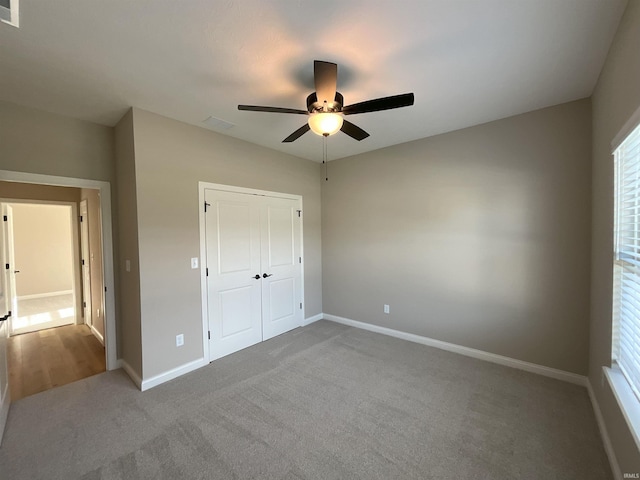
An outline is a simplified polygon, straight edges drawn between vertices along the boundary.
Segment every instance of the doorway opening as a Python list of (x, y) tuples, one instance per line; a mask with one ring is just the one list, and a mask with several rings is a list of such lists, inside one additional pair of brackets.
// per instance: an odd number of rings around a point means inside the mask
[[(0, 354), (8, 360), (11, 396), (13, 400), (44, 390), (80, 379), (103, 371), (118, 368), (115, 332), (115, 310), (110, 188), (107, 182), (0, 171), (0, 203), (11, 208), (12, 228), (20, 230), (20, 209), (49, 208), (41, 217), (33, 217), (27, 223), (27, 243), (35, 244), (35, 237), (44, 237), (49, 242), (37, 247), (47, 253), (36, 263), (48, 266), (37, 279), (63, 270), (62, 241), (50, 232), (43, 233), (44, 224), (56, 217), (54, 207), (66, 209), (68, 216), (67, 224), (71, 246), (72, 287), (68, 289), (68, 282), (40, 288), (24, 274), (34, 267), (22, 268), (25, 257), (20, 255), (20, 249), (25, 250), (24, 241), (14, 242), (13, 255), (18, 251), (18, 258), (10, 259), (6, 248), (5, 258), (12, 268), (5, 270), (5, 277), (16, 276), (13, 280), (6, 278), (6, 295), (11, 316), (5, 323), (10, 334)], [(31, 247), (31, 260), (38, 256)], [(3, 222), (4, 231), (8, 230), (8, 222)]]
[(78, 267), (75, 253), (77, 249), (77, 226), (74, 221), (77, 216), (77, 206), (73, 203), (63, 203), (24, 201), (15, 200), (10, 203), (3, 202), (1, 206), (8, 232), (9, 270), (9, 287), (12, 316), (9, 320), (9, 332), (11, 336), (67, 325), (79, 323), (76, 317), (76, 299), (78, 295), (78, 283), (77, 279)]
[(19, 199), (0, 199), (6, 245), (6, 265), (5, 273), (11, 315), (8, 320), (9, 336), (7, 347), (11, 399), (15, 400), (105, 371), (104, 324), (104, 287), (99, 204), (99, 194), (97, 190), (0, 182), (0, 191)]

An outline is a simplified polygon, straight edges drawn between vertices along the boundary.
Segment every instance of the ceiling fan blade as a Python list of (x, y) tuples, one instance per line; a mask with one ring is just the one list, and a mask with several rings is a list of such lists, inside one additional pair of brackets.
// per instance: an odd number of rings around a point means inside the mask
[(263, 112), (278, 113), (301, 114), (308, 114), (308, 111), (304, 110), (286, 108), (276, 107), (261, 106), (247, 105), (238, 105), (238, 110), (253, 111)]
[(359, 127), (352, 123), (344, 119), (342, 124), (341, 131), (353, 138), (359, 141), (369, 137), (369, 133), (368, 133)]
[(305, 124), (286, 138), (281, 142), (283, 143), (289, 143), (294, 141), (310, 130), (308, 123), (305, 123)]
[(333, 63), (315, 60), (314, 63), (314, 79), (317, 98), (318, 102), (322, 104), (325, 101), (332, 104), (335, 100), (337, 85), (337, 64)]
[(365, 113), (392, 109), (414, 105), (414, 94), (412, 93), (398, 95), (392, 96), (370, 100), (346, 106), (342, 108), (342, 113), (346, 115)]

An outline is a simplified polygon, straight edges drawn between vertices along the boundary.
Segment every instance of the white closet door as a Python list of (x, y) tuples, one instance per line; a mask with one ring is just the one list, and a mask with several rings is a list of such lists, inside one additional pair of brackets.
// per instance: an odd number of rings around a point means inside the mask
[(301, 220), (298, 215), (300, 205), (298, 200), (268, 197), (262, 197), (261, 220), (262, 243), (261, 258), (263, 279), (262, 288), (262, 305), (263, 339), (268, 339), (293, 329), (301, 325), (302, 315), (301, 254), (300, 250)]
[(255, 196), (212, 190), (205, 190), (205, 201), (209, 204), (205, 215), (206, 233), (208, 318), (210, 333), (210, 357), (211, 361), (262, 341), (261, 303), (260, 240), (260, 209)]

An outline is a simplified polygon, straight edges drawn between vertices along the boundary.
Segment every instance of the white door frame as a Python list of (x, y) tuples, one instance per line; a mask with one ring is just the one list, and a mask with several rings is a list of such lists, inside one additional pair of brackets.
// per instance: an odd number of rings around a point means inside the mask
[[(198, 206), (199, 216), (200, 250), (200, 267), (202, 312), (203, 340), (203, 347), (204, 359), (208, 364), (210, 361), (210, 356), (208, 334), (209, 329), (208, 320), (208, 305), (207, 280), (204, 262), (206, 258), (206, 250), (205, 205), (205, 190), (209, 189), (235, 193), (241, 193), (255, 195), (292, 199), (300, 201), (300, 210), (303, 211), (303, 197), (299, 195), (268, 191), (235, 186), (205, 182), (198, 182), (199, 194), (199, 202)], [(304, 300), (304, 249), (303, 220), (300, 223), (300, 254), (303, 260), (301, 266), (301, 294), (303, 301), (303, 307), (300, 326), (304, 326), (306, 303)], [(301, 221), (304, 218), (301, 212)]]
[[(80, 283), (80, 263), (78, 259), (79, 244), (78, 241), (78, 227), (76, 219), (78, 218), (78, 211), (76, 203), (73, 202), (59, 201), (0, 198), (0, 204), (14, 205), (18, 204), (29, 205), (49, 205), (70, 207), (71, 249), (72, 247), (72, 293), (74, 309), (75, 313), (74, 324), (81, 324), (81, 316), (78, 311), (77, 302)], [(17, 302), (17, 292), (15, 284), (15, 275), (9, 275), (10, 280), (13, 284), (9, 290), (15, 298), (10, 299)], [(14, 335), (13, 320), (19, 315), (19, 311), (15, 311), (9, 319), (9, 327), (10, 335)], [(9, 238), (10, 246), (14, 247), (14, 242), (11, 231)], [(14, 264), (12, 268), (17, 267)]]
[[(8, 275), (3, 264), (0, 280), (0, 315), (4, 316), (0, 324), (0, 426), (0, 447), (2, 441), (10, 407), (11, 399), (9, 384), (8, 357), (7, 344), (9, 335), (8, 318), (5, 316), (10, 310), (8, 289), (9, 291), (8, 279)], [(8, 255), (6, 239), (7, 227), (3, 221), (0, 230), (0, 263), (6, 263)], [(6, 210), (2, 208), (2, 215)]]
[[(91, 259), (89, 233), (88, 202), (87, 198), (80, 201), (79, 216), (82, 219), (79, 226), (80, 242), (80, 273), (82, 289), (82, 306), (81, 304), (83, 323), (90, 328), (95, 335), (95, 328), (93, 325), (93, 315), (91, 274)], [(88, 282), (88, 290), (86, 287)], [(85, 253), (87, 254), (85, 259)]]
[(104, 295), (105, 299), (104, 313), (105, 323), (105, 344), (106, 366), (107, 370), (113, 370), (119, 368), (117, 350), (114, 268), (111, 202), (111, 188), (109, 182), (94, 180), (10, 171), (0, 170), (0, 181), (4, 181), (46, 185), (81, 188), (96, 189), (100, 191), (100, 202), (102, 229), (103, 263), (104, 284), (106, 291)]
[[(5, 252), (5, 257), (4, 262), (15, 267), (15, 255), (13, 241), (13, 213), (11, 205), (4, 203), (0, 203), (0, 207), (3, 216), (7, 215), (7, 222), (3, 227), (3, 236)], [(11, 316), (6, 321), (7, 330), (9, 337), (11, 334), (12, 317), (18, 315), (15, 279), (15, 271), (10, 268), (4, 272), (5, 276), (6, 290), (5, 295), (8, 312), (11, 312)]]

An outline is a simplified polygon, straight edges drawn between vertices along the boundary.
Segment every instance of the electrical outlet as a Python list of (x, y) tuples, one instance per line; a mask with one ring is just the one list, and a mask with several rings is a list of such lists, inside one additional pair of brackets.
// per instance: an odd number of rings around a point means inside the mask
[(390, 308), (388, 304), (384, 304), (384, 312), (385, 314), (389, 314), (390, 312)]
[(184, 345), (184, 336), (183, 334), (179, 334), (177, 335), (176, 336), (176, 346), (179, 347)]

